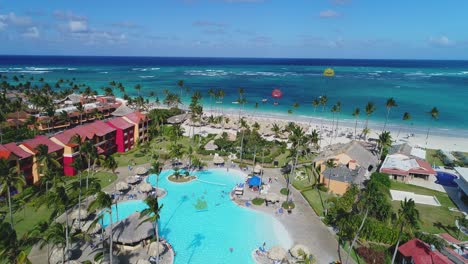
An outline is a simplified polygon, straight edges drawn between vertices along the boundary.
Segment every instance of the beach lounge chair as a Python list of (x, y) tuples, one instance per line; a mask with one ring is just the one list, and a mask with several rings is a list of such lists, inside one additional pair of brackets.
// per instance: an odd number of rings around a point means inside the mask
[(276, 214), (280, 216), (281, 214), (282, 216), (284, 212), (283, 208), (279, 208), (276, 213)]
[(245, 206), (249, 207), (251, 204), (251, 203), (247, 201), (245, 204)]

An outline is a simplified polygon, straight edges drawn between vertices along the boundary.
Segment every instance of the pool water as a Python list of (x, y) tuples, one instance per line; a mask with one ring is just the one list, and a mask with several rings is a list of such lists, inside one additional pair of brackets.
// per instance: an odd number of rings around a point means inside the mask
[(436, 183), (440, 184), (444, 186), (452, 187), (456, 187), (458, 186), (456, 182), (454, 180), (458, 178), (456, 175), (449, 173), (441, 171), (437, 171), (437, 174), (436, 179), (437, 177)]
[[(245, 178), (239, 171), (228, 172), (224, 169), (212, 169), (204, 171), (194, 172), (198, 179), (189, 183), (180, 184), (168, 181), (167, 177), (172, 174), (172, 170), (163, 171), (159, 177), (159, 187), (167, 190), (167, 195), (159, 201), (163, 204), (159, 226), (160, 236), (166, 238), (172, 245), (176, 253), (175, 263), (227, 263), (254, 263), (251, 255), (252, 251), (260, 246), (265, 242), (267, 248), (278, 244), (289, 249), (292, 245), (292, 241), (284, 227), (275, 217), (239, 206), (230, 200), (229, 193), (237, 183), (244, 182)], [(143, 201), (136, 200), (118, 203), (119, 220), (125, 218), (136, 211), (141, 211), (146, 207)], [(146, 179), (151, 185), (156, 186), (156, 175), (151, 175)], [(108, 225), (109, 217), (105, 216), (103, 221), (104, 225)], [(117, 220), (114, 205), (113, 212), (113, 221)], [(202, 205), (206, 202), (206, 208), (197, 205)]]

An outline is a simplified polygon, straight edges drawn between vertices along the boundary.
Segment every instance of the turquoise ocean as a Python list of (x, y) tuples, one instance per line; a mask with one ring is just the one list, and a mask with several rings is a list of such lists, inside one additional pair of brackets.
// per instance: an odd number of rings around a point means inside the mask
[[(361, 107), (361, 123), (365, 119), (364, 108), (367, 102), (374, 102), (378, 109), (370, 116), (370, 123), (375, 127), (382, 126), (386, 115), (385, 101), (392, 96), (399, 105), (391, 110), (389, 119), (390, 129), (396, 129), (403, 124), (402, 117), (404, 112), (409, 112), (413, 118), (405, 124), (405, 128), (416, 133), (423, 132), (430, 126), (431, 133), (450, 136), (468, 136), (468, 61), (391, 60), (297, 59), (211, 58), (128, 57), (82, 57), (60, 56), (0, 56), (0, 74), (10, 77), (24, 75), (23, 83), (28, 77), (35, 76), (34, 84), (43, 85), (38, 80), (41, 76), (53, 87), (57, 80), (75, 78), (77, 84), (85, 84), (98, 91), (109, 86), (110, 81), (121, 82), (129, 95), (134, 96), (138, 93), (133, 87), (138, 84), (142, 85), (141, 94), (154, 102), (155, 97), (149, 98), (151, 90), (163, 101), (165, 89), (179, 93), (177, 80), (183, 80), (190, 91), (199, 90), (204, 96), (204, 109), (209, 110), (214, 101), (209, 99), (208, 89), (223, 89), (226, 95), (221, 104), (215, 104), (217, 109), (221, 108), (225, 111), (237, 111), (240, 106), (232, 103), (237, 100), (239, 87), (244, 88), (247, 103), (245, 109), (258, 115), (265, 114), (298, 119), (321, 118), (332, 118), (330, 107), (340, 100), (342, 107), (340, 122), (354, 124), (354, 119), (351, 114), (354, 108)], [(319, 107), (315, 112), (311, 103), (313, 99), (325, 94), (329, 100), (326, 108)], [(275, 107), (271, 92), (275, 88), (282, 89), (283, 96)], [(437, 107), (440, 113), (438, 121), (432, 121), (428, 113), (433, 107)], [(326, 67), (332, 67), (336, 74), (332, 77), (324, 77), (322, 73)], [(183, 102), (187, 104), (191, 93), (183, 92)], [(298, 108), (292, 107), (295, 102), (299, 104)], [(119, 91), (115, 89), (115, 95), (120, 96)], [(288, 109), (293, 110), (292, 114), (288, 114)], [(262, 103), (262, 99), (267, 99), (267, 103)]]

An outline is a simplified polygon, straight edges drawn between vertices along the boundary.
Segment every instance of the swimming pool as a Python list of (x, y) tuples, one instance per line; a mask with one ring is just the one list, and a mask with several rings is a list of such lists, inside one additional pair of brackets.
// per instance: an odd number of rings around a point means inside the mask
[(436, 183), (440, 184), (444, 186), (452, 187), (456, 187), (458, 186), (457, 183), (454, 182), (454, 180), (458, 178), (456, 175), (446, 172), (441, 171), (437, 171), (437, 174), (436, 179), (437, 177)]
[[(284, 227), (278, 220), (269, 215), (236, 205), (230, 200), (229, 193), (236, 184), (245, 180), (241, 172), (235, 171), (228, 172), (224, 169), (213, 169), (193, 173), (199, 178), (189, 183), (180, 184), (168, 181), (167, 177), (172, 174), (172, 170), (163, 171), (159, 178), (159, 187), (167, 189), (167, 195), (159, 201), (164, 205), (161, 214), (161, 218), (159, 224), (160, 236), (165, 237), (172, 245), (176, 253), (175, 263), (254, 263), (250, 253), (265, 242), (267, 248), (278, 244), (288, 249), (292, 246), (292, 241)], [(122, 202), (118, 204), (119, 220), (127, 217), (134, 212), (143, 210), (146, 206), (142, 201), (136, 200), (134, 201)], [(156, 175), (151, 175), (146, 179), (151, 185), (156, 186)], [(197, 205), (206, 201), (207, 207), (201, 210)], [(104, 225), (108, 225), (109, 217), (104, 216)], [(113, 212), (113, 221), (118, 220)]]

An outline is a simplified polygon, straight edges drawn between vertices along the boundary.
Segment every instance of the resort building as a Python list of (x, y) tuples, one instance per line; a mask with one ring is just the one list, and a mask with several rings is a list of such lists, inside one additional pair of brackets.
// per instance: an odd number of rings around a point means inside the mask
[(466, 201), (466, 197), (468, 196), (468, 168), (462, 167), (454, 167), (455, 170), (459, 176), (458, 178), (454, 180), (457, 183), (458, 187), (457, 186), (458, 191), (458, 195), (461, 200), (462, 198), (462, 201)]
[(407, 142), (403, 144), (393, 145), (388, 151), (388, 155), (392, 155), (397, 154), (404, 155), (409, 158), (412, 158), (424, 160), (426, 159), (426, 152), (424, 149), (410, 146)]
[(435, 177), (436, 172), (429, 163), (425, 161), (420, 159), (408, 158), (408, 156), (400, 154), (394, 154), (392, 155), (387, 155), (385, 159), (380, 168), (380, 172), (388, 174), (395, 180), (407, 182), (415, 177), (424, 178), (422, 179), (428, 180), (431, 176)]
[(432, 245), (432, 247), (424, 242), (418, 239), (412, 239), (399, 247), (398, 250), (401, 260), (397, 263), (408, 264), (425, 264), (429, 263), (448, 264), (454, 263), (448, 258), (440, 252), (436, 250)]
[(118, 117), (106, 122), (108, 125), (116, 129), (116, 140), (117, 152), (125, 152), (133, 148), (135, 140), (134, 137), (134, 124), (130, 123), (123, 118), (122, 117)]
[[(324, 149), (314, 160), (314, 165), (321, 172), (319, 181), (329, 188), (330, 191), (337, 194), (344, 194), (351, 183), (360, 184), (369, 177), (370, 173), (374, 171), (378, 163), (378, 157), (370, 150), (356, 141), (353, 141), (346, 144), (334, 144)], [(327, 168), (326, 163), (329, 160), (333, 160), (336, 165), (336, 168)]]
[(134, 138), (135, 142), (145, 142), (149, 140), (148, 129), (148, 128), (150, 121), (149, 117), (146, 115), (138, 111), (134, 111), (134, 112), (124, 115), (122, 118), (126, 121), (134, 125)]
[(62, 163), (64, 147), (54, 142), (47, 137), (48, 136), (40, 135), (32, 139), (27, 140), (18, 145), (20, 148), (33, 156), (32, 163), (32, 171), (33, 183), (37, 183), (42, 175), (39, 175), (38, 164), (37, 160), (38, 160), (36, 148), (40, 145), (46, 145), (48, 148), (48, 154), (54, 156), (61, 165)]
[(116, 129), (110, 126), (106, 123), (100, 120), (99, 120), (92, 123), (80, 126), (70, 129), (51, 137), (51, 140), (64, 148), (63, 159), (63, 165), (64, 175), (69, 176), (73, 176), (77, 173), (75, 169), (72, 165), (75, 159), (79, 154), (79, 145), (72, 142), (73, 137), (76, 135), (80, 136), (82, 142), (90, 140), (98, 150), (98, 154), (110, 155), (116, 151)]
[(16, 144), (17, 143), (12, 142), (4, 145), (0, 145), (0, 158), (4, 158), (10, 162), (10, 166), (18, 166), (19, 170), (19, 173), (23, 174), (28, 184), (33, 183), (32, 164), (33, 166), (33, 155), (30, 153), (25, 151)]

